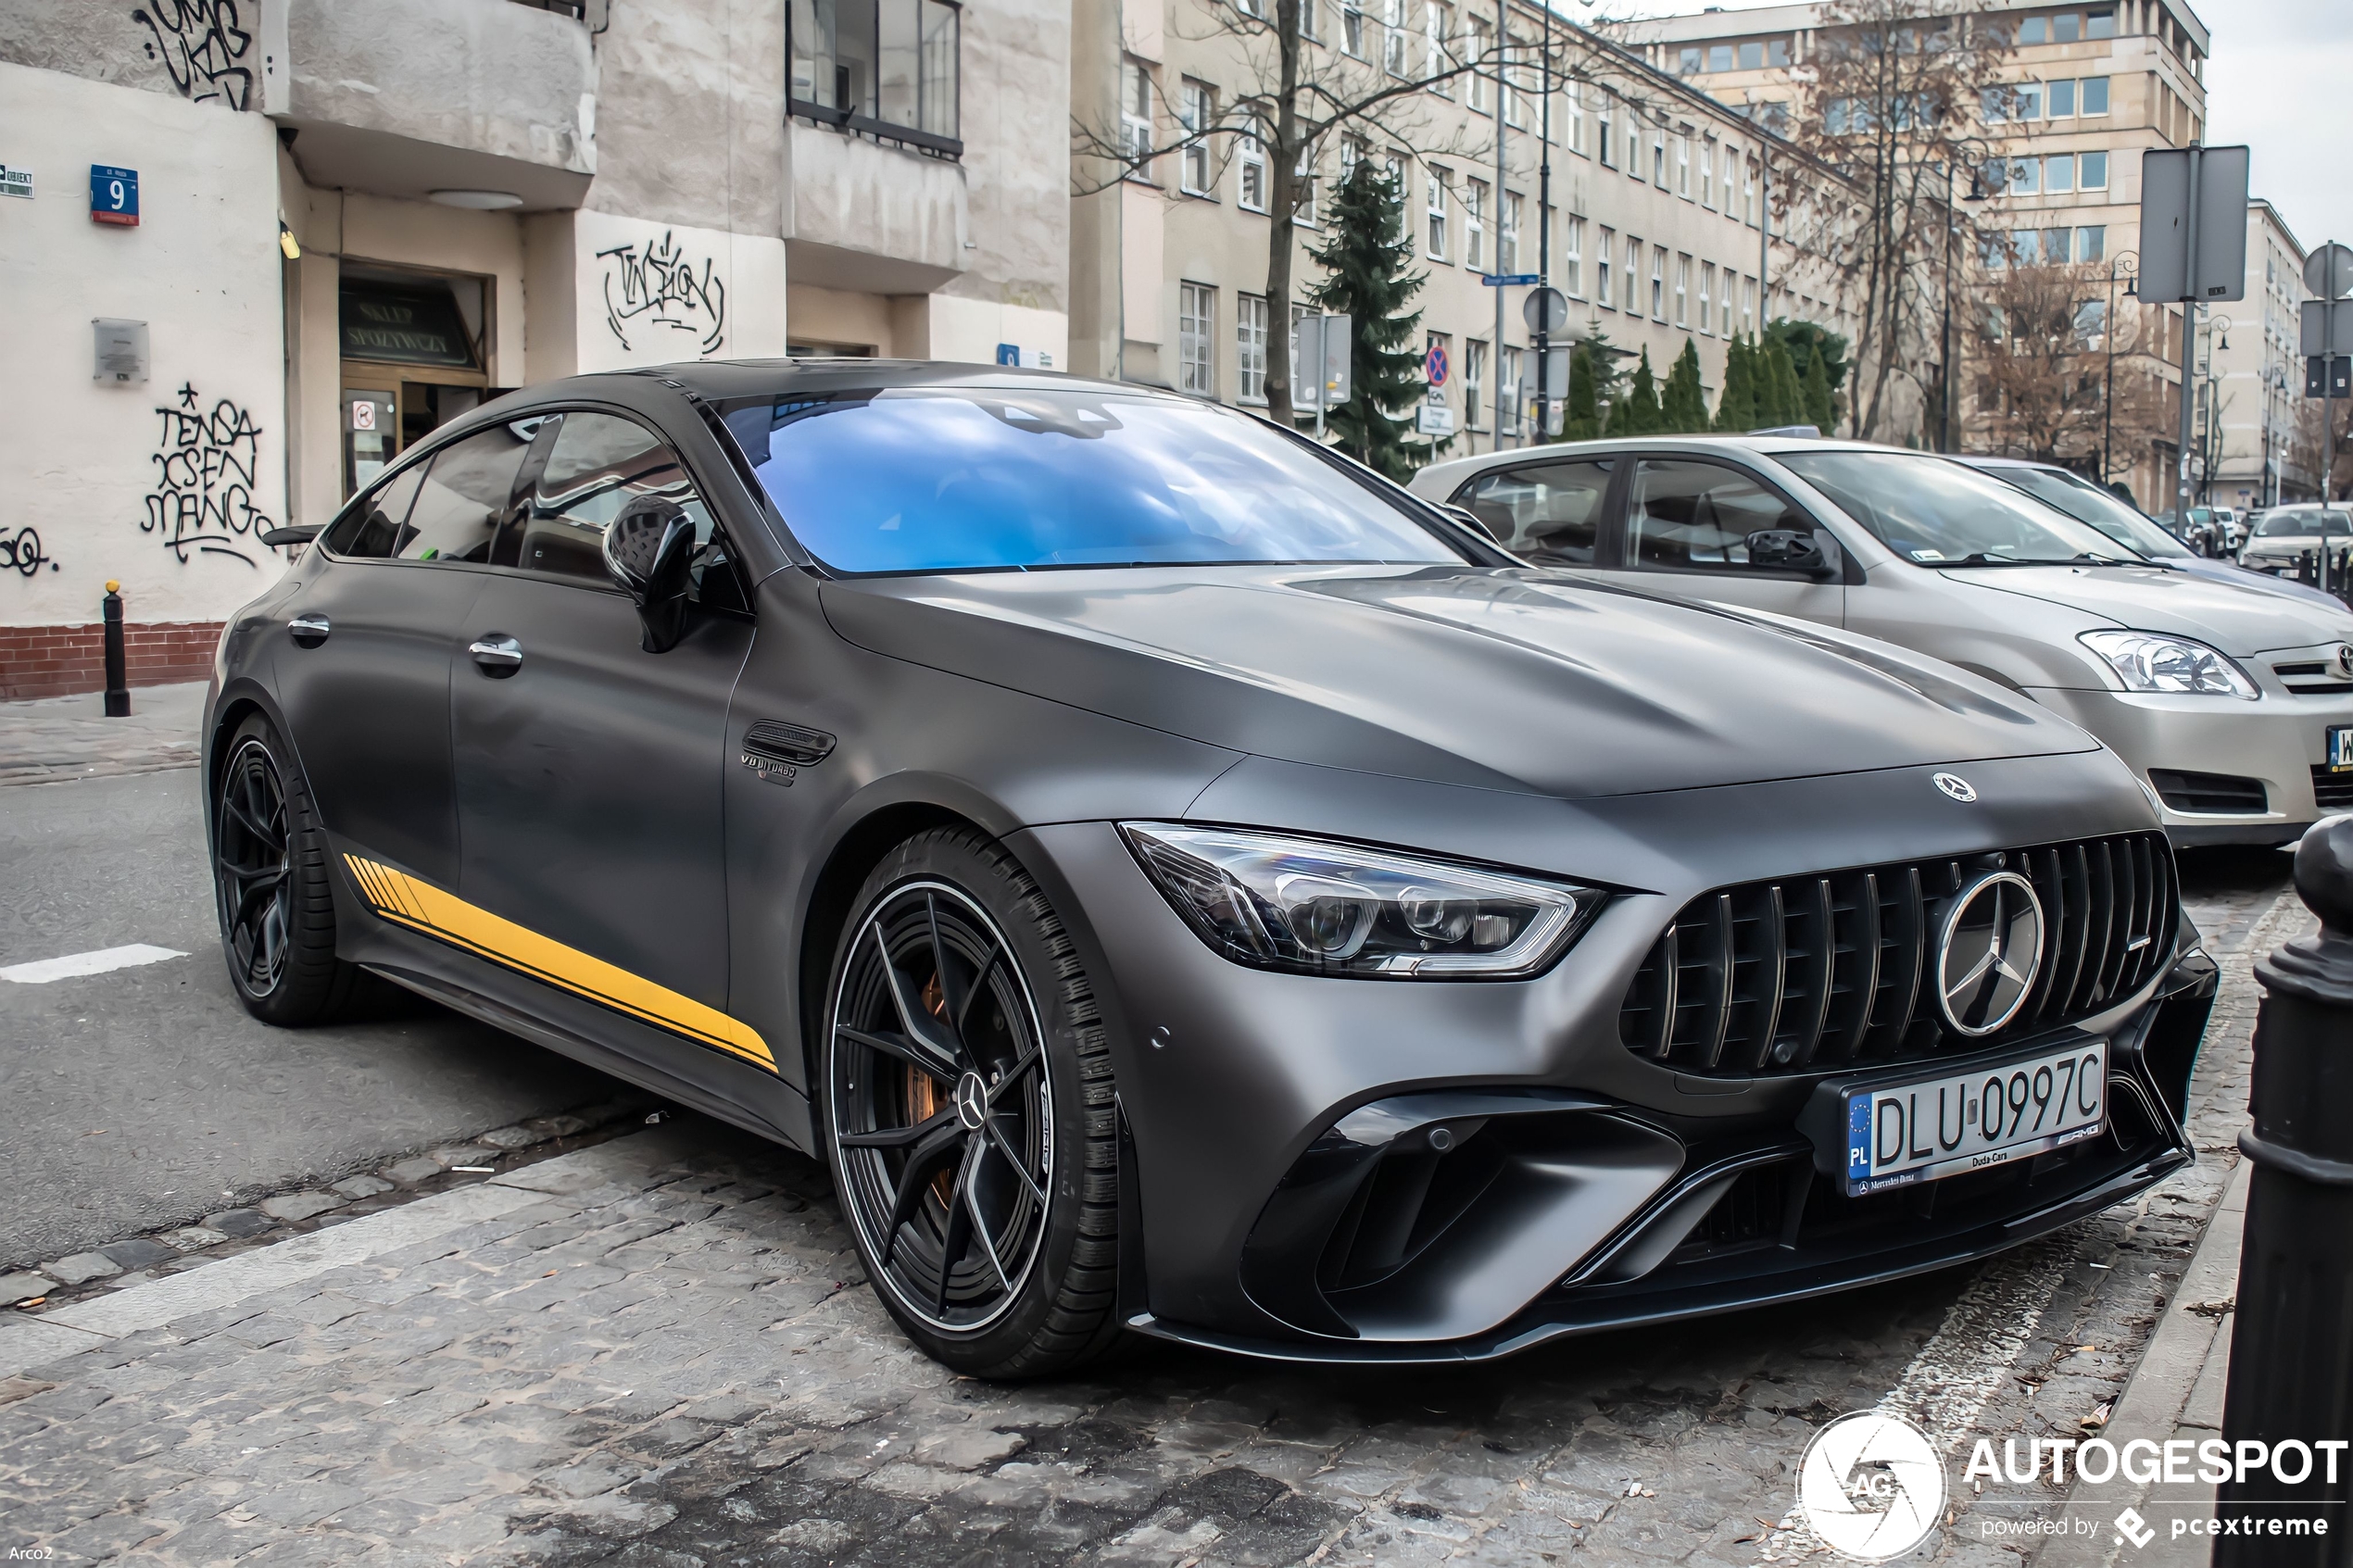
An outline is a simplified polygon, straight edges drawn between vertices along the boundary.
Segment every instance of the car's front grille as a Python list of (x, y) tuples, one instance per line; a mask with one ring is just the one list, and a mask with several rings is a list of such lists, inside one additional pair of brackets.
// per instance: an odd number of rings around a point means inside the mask
[(2268, 809), (2267, 792), (2262, 781), (2244, 777), (2168, 770), (2150, 770), (2149, 780), (2165, 805), (2177, 812), (2217, 814), (2263, 814)]
[(2316, 661), (2274, 664), (2272, 671), (2291, 695), (2328, 695), (2353, 692), (2353, 681), (2345, 680), (2331, 665)]
[[(1720, 889), (1692, 900), (1654, 946), (1625, 996), (1618, 1023), (1628, 1049), (1679, 1071), (1705, 1075), (1785, 1074), (1923, 1060), (1951, 1049), (1979, 1050), (2089, 1016), (2146, 984), (2171, 950), (2178, 892), (2171, 849), (2163, 834), (2145, 832), (1959, 858), (1864, 867)], [(1965, 1036), (1948, 1027), (1936, 996), (1936, 942), (1952, 899), (1983, 872), (2011, 870), (2029, 878), (2042, 905), (2044, 937), (2032, 986), (2012, 1022), (1991, 1035)]]
[(2310, 770), (2316, 804), (2322, 810), (2353, 809), (2353, 772), (2335, 772), (2324, 765), (2314, 765)]

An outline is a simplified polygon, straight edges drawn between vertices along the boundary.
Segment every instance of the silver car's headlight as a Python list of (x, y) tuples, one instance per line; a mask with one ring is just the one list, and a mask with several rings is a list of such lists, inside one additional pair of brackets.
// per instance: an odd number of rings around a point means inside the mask
[(2260, 689), (2232, 659), (2207, 645), (2183, 637), (2138, 631), (2111, 630), (2086, 632), (2078, 638), (2106, 662), (2128, 691), (2176, 695), (2210, 695), (2257, 701)]
[(1303, 973), (1373, 978), (1501, 978), (1532, 974), (1551, 963), (1587, 925), (1607, 897), (1602, 890), (1330, 841), (1281, 834), (1161, 823), (1123, 823), (1120, 831), (1157, 887), (1210, 947), (1238, 963)]

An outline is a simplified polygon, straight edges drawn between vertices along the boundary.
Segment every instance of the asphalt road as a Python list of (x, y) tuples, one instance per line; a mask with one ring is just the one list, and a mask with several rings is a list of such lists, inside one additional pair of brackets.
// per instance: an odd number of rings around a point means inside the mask
[(300, 1031), (273, 1030), (252, 1020), (236, 1002), (221, 961), (208, 890), (195, 770), (178, 770), (0, 788), (0, 968), (139, 942), (182, 951), (182, 958), (48, 984), (0, 984), (0, 1270), (41, 1261), (220, 1210), (258, 1193), (309, 1184), (493, 1127), (612, 1098), (621, 1086), (601, 1073), (424, 1002), (402, 998), (379, 1021)]

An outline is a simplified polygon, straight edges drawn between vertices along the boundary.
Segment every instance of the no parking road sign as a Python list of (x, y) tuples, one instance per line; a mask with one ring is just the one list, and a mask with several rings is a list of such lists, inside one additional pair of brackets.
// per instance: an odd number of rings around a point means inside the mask
[(1428, 383), (1432, 387), (1444, 386), (1450, 375), (1450, 357), (1443, 344), (1432, 344), (1426, 354), (1426, 372)]

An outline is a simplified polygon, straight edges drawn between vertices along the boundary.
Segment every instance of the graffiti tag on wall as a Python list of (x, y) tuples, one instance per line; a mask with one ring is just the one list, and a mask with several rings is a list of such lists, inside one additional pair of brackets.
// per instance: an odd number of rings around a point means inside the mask
[(221, 101), (241, 111), (248, 106), (254, 73), (246, 62), (253, 36), (243, 28), (239, 0), (149, 0), (131, 16), (147, 27), (152, 37), (145, 46), (149, 57), (160, 59), (182, 94), (196, 102)]
[(179, 407), (157, 408), (161, 423), (158, 449), (150, 457), (158, 470), (156, 487), (145, 495), (142, 530), (156, 534), (183, 565), (193, 552), (228, 556), (252, 566), (254, 551), (275, 549), (261, 544), (258, 535), (274, 525), (253, 506), (260, 431), (248, 413), (223, 397), (208, 412), (202, 410), (192, 383), (179, 389)]
[(13, 570), (29, 579), (34, 576), (45, 562), (53, 571), (60, 569), (44, 551), (38, 533), (31, 525), (24, 525), (12, 535), (0, 535), (0, 571)]
[(596, 253), (604, 265), (603, 290), (609, 328), (625, 350), (646, 343), (661, 345), (664, 331), (693, 334), (698, 354), (711, 354), (724, 341), (725, 290), (711, 257), (703, 257), (698, 273), (667, 230), (660, 241), (643, 245), (632, 243)]

